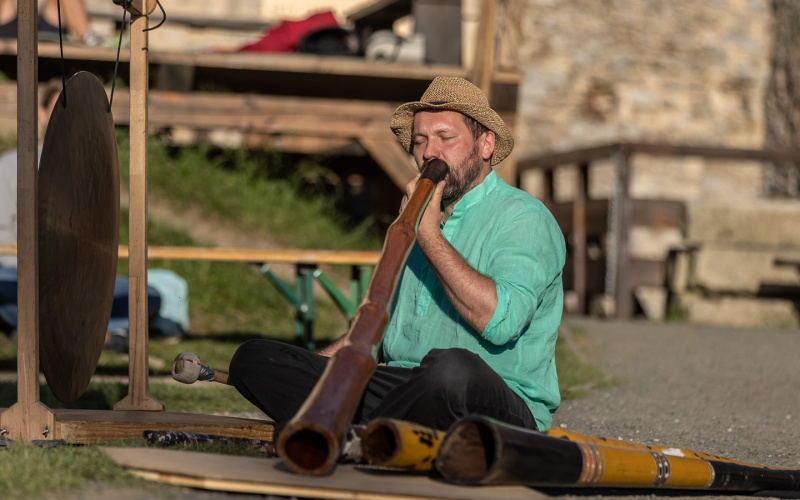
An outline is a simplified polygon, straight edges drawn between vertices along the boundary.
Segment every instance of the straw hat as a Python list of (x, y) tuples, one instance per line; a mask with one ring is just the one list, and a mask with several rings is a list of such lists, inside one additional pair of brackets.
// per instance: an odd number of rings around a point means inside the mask
[(499, 163), (509, 155), (513, 148), (514, 142), (509, 129), (497, 113), (491, 108), (485, 94), (477, 87), (462, 77), (436, 77), (424, 93), (420, 101), (403, 104), (395, 110), (391, 117), (390, 126), (400, 142), (407, 151), (411, 150), (411, 138), (415, 113), (420, 110), (428, 109), (457, 111), (474, 119), (496, 134), (495, 147), (491, 160), (492, 167)]

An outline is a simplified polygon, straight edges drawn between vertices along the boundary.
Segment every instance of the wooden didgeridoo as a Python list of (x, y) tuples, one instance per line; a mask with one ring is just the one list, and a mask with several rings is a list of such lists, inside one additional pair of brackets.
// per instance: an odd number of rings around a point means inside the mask
[(523, 484), (531, 486), (612, 487), (731, 491), (800, 491), (800, 470), (779, 469), (741, 464), (736, 462), (693, 458), (636, 448), (627, 448), (564, 439), (502, 423), (487, 417), (473, 416), (462, 419), (450, 429), (440, 445), (436, 460), (436, 469), (450, 482), (461, 484)]
[(279, 432), (277, 442), (278, 453), (283, 462), (294, 472), (307, 475), (321, 475), (329, 473), (339, 457), (343, 441), (363, 392), (376, 366), (377, 349), (389, 319), (389, 310), (400, 275), (408, 255), (416, 239), (416, 228), (436, 186), (447, 174), (447, 165), (443, 160), (434, 159), (425, 166), (416, 189), (401, 213), (388, 230), (381, 253), (368, 286), (365, 297), (354, 316), (343, 346), (331, 357), (323, 374), (297, 413)]

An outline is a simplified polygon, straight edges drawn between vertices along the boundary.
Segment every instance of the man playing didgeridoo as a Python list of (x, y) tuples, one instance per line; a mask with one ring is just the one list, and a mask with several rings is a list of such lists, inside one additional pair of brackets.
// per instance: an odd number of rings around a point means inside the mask
[[(563, 305), (562, 270), (565, 259), (565, 244), (560, 229), (551, 214), (538, 200), (500, 180), (492, 168), (510, 154), (514, 144), (509, 130), (479, 89), (460, 77), (436, 77), (419, 101), (401, 105), (391, 117), (391, 128), (421, 169), (427, 160), (442, 159), (450, 168), (445, 180), (438, 184), (418, 225), (417, 238), (401, 277), (380, 351), (385, 365), (379, 365), (370, 379), (356, 413), (354, 423), (365, 423), (376, 417), (398, 418), (443, 430), (465, 415), (480, 414), (530, 429), (548, 430), (560, 401), (554, 351)], [(255, 340), (242, 344), (230, 363), (230, 377), (234, 386), (248, 399), (279, 423), (292, 419), (320, 377), (329, 358), (344, 341), (340, 339), (319, 354), (279, 342)], [(404, 205), (416, 188), (418, 176), (407, 184)]]

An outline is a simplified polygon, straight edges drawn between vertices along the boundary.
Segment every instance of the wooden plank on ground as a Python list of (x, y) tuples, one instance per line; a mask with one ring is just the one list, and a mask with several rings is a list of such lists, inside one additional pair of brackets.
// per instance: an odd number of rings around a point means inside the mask
[(491, 486), (473, 487), (452, 485), (431, 477), (340, 465), (328, 476), (302, 476), (290, 472), (279, 459), (222, 455), (188, 451), (145, 448), (102, 448), (116, 463), (144, 478), (169, 484), (211, 490), (305, 498), (366, 500), (450, 500), (536, 500), (546, 498), (543, 494), (533, 489), (521, 486)]
[(140, 438), (145, 430), (173, 430), (271, 441), (273, 437), (274, 423), (268, 420), (186, 413), (118, 410), (87, 410), (60, 409), (54, 410), (56, 421), (55, 438), (64, 440), (70, 443), (81, 444), (99, 443), (104, 441)]

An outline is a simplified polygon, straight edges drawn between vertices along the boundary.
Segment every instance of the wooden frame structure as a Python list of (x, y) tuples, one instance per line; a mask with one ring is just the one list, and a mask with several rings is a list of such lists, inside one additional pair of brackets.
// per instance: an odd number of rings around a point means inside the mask
[(606, 294), (614, 296), (616, 305), (616, 318), (628, 319), (634, 314), (633, 291), (638, 274), (647, 272), (631, 262), (628, 239), (634, 217), (648, 219), (647, 209), (630, 196), (632, 158), (636, 155), (665, 156), (694, 156), (708, 159), (775, 162), (800, 162), (800, 150), (756, 150), (630, 142), (621, 142), (606, 145), (546, 155), (522, 161), (517, 164), (517, 186), (521, 181), (521, 177), (527, 170), (538, 170), (544, 172), (544, 190), (542, 201), (553, 210), (555, 206), (554, 197), (554, 171), (560, 167), (577, 166), (575, 197), (571, 203), (571, 227), (569, 234), (572, 245), (572, 263), (573, 287), (578, 299), (578, 310), (583, 313), (587, 304), (587, 204), (591, 203), (589, 195), (589, 175), (592, 162), (610, 159), (614, 169), (614, 191), (609, 200), (609, 238), (613, 242), (606, 264)]
[(17, 84), (18, 108), (18, 332), (18, 401), (0, 414), (0, 434), (6, 438), (28, 442), (60, 440), (81, 443), (141, 436), (142, 431), (156, 428), (195, 431), (272, 440), (272, 422), (249, 419), (164, 412), (164, 406), (149, 395), (148, 385), (147, 276), (147, 137), (148, 51), (147, 16), (156, 7), (155, 0), (135, 0), (131, 7), (131, 74), (130, 91), (131, 153), (129, 265), (130, 355), (128, 395), (109, 411), (73, 410), (51, 410), (39, 400), (38, 220), (37, 185), (38, 142), (37, 87), (38, 81), (37, 22), (38, 16), (36, 0), (20, 0), (18, 4), (19, 48)]

